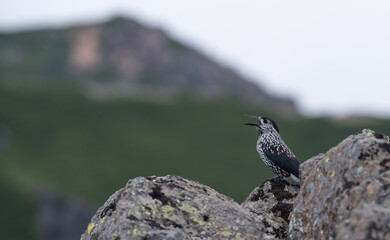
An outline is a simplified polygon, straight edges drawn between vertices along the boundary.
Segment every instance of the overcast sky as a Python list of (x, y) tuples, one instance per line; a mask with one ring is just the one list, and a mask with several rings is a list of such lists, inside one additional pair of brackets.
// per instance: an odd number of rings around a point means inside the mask
[(274, 0), (265, 1), (261, 0), (198, 0), (194, 1), (172, 0), (106, 0), (88, 0), (84, 1), (68, 0), (37, 0), (33, 1), (21, 0), (0, 0), (0, 29), (16, 29), (40, 26), (58, 26), (81, 22), (89, 22), (106, 19), (118, 13), (136, 18), (146, 24), (163, 28), (169, 33), (179, 39), (194, 46), (211, 57), (237, 70), (242, 74), (256, 81), (273, 94), (280, 96), (288, 96), (294, 98), (302, 112), (309, 115), (328, 114), (343, 116), (350, 114), (367, 114), (386, 117), (390, 116), (390, 1), (332, 0), (321, 1), (305, 0), (286, 1)]

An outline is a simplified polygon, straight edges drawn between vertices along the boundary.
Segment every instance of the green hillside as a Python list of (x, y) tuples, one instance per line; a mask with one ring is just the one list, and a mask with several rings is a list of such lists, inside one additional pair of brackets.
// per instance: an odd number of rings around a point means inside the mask
[(230, 101), (203, 102), (186, 99), (179, 99), (171, 104), (148, 103), (127, 100), (99, 102), (92, 101), (74, 93), (53, 93), (19, 92), (0, 90), (0, 110), (1, 128), (8, 140), (1, 154), (2, 169), (7, 177), (24, 186), (55, 187), (66, 193), (86, 197), (91, 203), (100, 204), (114, 191), (124, 185), (128, 179), (138, 176), (175, 174), (202, 182), (215, 188), (219, 191), (240, 201), (264, 178), (272, 176), (271, 172), (262, 164), (255, 150), (256, 134), (255, 130), (242, 124), (247, 120), (242, 117), (244, 113), (267, 115), (275, 118), (280, 126), (282, 136), (301, 161), (328, 149), (350, 134), (367, 127), (384, 132), (390, 132), (389, 121), (377, 121), (373, 127), (368, 125), (348, 127), (334, 124), (324, 119), (307, 119), (303, 118), (287, 120), (268, 114), (257, 108)]

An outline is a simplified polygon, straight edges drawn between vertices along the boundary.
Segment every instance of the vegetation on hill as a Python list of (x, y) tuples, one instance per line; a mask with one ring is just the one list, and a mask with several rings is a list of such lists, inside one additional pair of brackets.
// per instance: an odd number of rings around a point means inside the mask
[(138, 176), (176, 174), (202, 182), (239, 201), (243, 199), (262, 179), (273, 175), (264, 165), (254, 149), (257, 137), (255, 130), (242, 124), (248, 120), (243, 118), (244, 113), (272, 116), (280, 126), (282, 136), (301, 161), (326, 150), (347, 135), (368, 127), (380, 132), (390, 132), (389, 121), (376, 120), (370, 125), (344, 126), (325, 119), (296, 118), (287, 120), (253, 106), (227, 100), (223, 101), (206, 102), (182, 98), (169, 104), (163, 103), (140, 102), (129, 100), (115, 100), (103, 102), (92, 101), (74, 93), (46, 93), (0, 90), (0, 128), (6, 142), (2, 148), (0, 158), (6, 177), (24, 186), (55, 187), (69, 194), (86, 197), (91, 203), (100, 204), (114, 191), (123, 185), (128, 179)]

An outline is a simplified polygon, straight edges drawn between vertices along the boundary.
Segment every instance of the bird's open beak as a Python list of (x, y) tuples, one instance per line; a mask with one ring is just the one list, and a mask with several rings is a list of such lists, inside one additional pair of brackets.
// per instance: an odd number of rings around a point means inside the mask
[(253, 126), (259, 127), (259, 125), (254, 123), (244, 123), (244, 125)]
[[(245, 114), (244, 116), (250, 118), (258, 120), (258, 117), (257, 116), (249, 115)], [(259, 124), (253, 123), (244, 123), (244, 125), (253, 126), (259, 127)]]

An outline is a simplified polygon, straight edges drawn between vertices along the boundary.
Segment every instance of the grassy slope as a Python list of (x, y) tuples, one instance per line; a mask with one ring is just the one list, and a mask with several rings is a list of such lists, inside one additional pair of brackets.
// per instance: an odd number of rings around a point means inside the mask
[[(247, 120), (242, 117), (244, 113), (257, 114), (265, 114), (257, 108), (227, 101), (213, 102), (179, 101), (169, 105), (131, 101), (94, 102), (75, 94), (47, 94), (28, 92), (13, 92), (0, 90), (0, 129), (5, 130), (9, 139), (7, 146), (0, 156), (3, 174), (19, 184), (26, 186), (58, 188), (67, 193), (85, 197), (92, 203), (100, 205), (117, 189), (124, 186), (127, 180), (138, 176), (175, 174), (207, 184), (221, 192), (240, 201), (263, 179), (273, 175), (261, 162), (255, 150), (256, 134), (255, 130), (241, 124)], [(281, 132), (286, 142), (302, 161), (314, 155), (327, 150), (345, 137), (365, 127), (370, 127), (377, 131), (390, 132), (389, 122), (382, 121), (374, 126), (357, 126), (353, 127), (337, 126), (323, 119), (297, 119), (288, 121), (275, 117), (280, 126)]]

